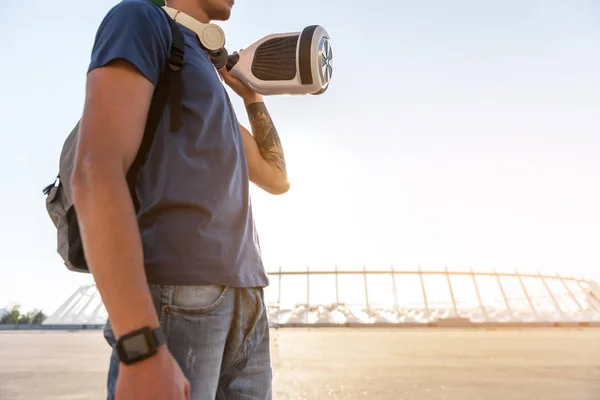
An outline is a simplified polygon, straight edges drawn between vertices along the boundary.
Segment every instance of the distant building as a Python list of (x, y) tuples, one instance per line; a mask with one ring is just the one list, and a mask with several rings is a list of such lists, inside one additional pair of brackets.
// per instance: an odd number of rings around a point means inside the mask
[[(319, 326), (357, 324), (372, 324), (418, 326), (446, 326), (514, 324), (600, 324), (600, 285), (588, 279), (536, 273), (457, 270), (428, 271), (419, 269), (405, 270), (392, 268), (385, 270), (329, 270), (279, 271), (270, 273), (271, 284), (265, 291), (265, 300), (269, 309), (269, 318), (273, 326), (308, 325)], [(108, 317), (95, 285), (87, 285), (81, 287), (57, 310), (46, 319), (45, 324), (103, 324)]]

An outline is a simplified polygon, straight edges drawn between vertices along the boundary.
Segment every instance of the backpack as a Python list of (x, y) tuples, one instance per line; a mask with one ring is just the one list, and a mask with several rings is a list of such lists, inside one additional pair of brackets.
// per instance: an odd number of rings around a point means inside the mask
[[(58, 174), (54, 182), (43, 189), (46, 199), (46, 209), (57, 230), (57, 250), (69, 270), (77, 272), (90, 273), (89, 268), (86, 261), (70, 184), (71, 176), (73, 172), (80, 120), (65, 140), (60, 157)], [(136, 213), (140, 210), (135, 188), (138, 174), (144, 165), (153, 142), (155, 133), (168, 98), (170, 99), (170, 110), (171, 114), (170, 127), (171, 131), (178, 130), (180, 123), (182, 84), (181, 71), (184, 59), (184, 37), (174, 21), (165, 13), (170, 25), (173, 39), (168, 58), (158, 83), (155, 88), (146, 123), (143, 138), (136, 156), (127, 174), (126, 178)]]

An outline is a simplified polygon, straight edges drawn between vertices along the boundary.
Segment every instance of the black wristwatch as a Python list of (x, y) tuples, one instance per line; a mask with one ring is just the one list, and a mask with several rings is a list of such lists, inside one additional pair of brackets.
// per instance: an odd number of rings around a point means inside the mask
[(125, 364), (130, 365), (148, 358), (157, 353), (159, 347), (165, 343), (166, 341), (163, 331), (160, 327), (153, 329), (149, 327), (144, 327), (124, 335), (119, 338), (116, 345), (116, 350), (119, 360)]

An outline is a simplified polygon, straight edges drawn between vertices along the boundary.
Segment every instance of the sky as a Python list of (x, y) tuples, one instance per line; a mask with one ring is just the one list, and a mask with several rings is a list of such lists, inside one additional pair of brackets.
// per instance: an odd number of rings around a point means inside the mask
[[(334, 74), (329, 90), (322, 96), (281, 96), (266, 98), (285, 150), (292, 190), (282, 196), (271, 196), (253, 187), (252, 199), (267, 270), (329, 269), (384, 268), (464, 269), (556, 272), (600, 279), (600, 4), (596, 1), (447, 1), (237, 0), (231, 20), (220, 24), (226, 33), (228, 50), (242, 49), (267, 34), (300, 31), (307, 25), (320, 24), (329, 31), (334, 55)], [(56, 251), (56, 231), (46, 212), (42, 188), (55, 179), (62, 143), (82, 113), (86, 72), (97, 27), (116, 0), (46, 2), (41, 0), (0, 1), (0, 44), (4, 61), (0, 65), (0, 162), (4, 184), (0, 204), (0, 307), (9, 303), (52, 311), (82, 284), (90, 283), (92, 277), (67, 271)], [(242, 102), (232, 94), (240, 122), (248, 124)]]

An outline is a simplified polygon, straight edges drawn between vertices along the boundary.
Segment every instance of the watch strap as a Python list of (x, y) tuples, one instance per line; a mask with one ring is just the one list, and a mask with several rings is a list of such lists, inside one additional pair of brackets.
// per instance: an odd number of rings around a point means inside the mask
[(166, 343), (166, 337), (163, 331), (160, 326), (152, 330), (152, 332), (155, 340), (156, 347), (158, 347)]

